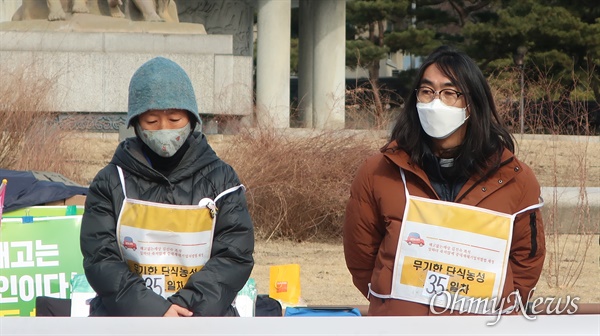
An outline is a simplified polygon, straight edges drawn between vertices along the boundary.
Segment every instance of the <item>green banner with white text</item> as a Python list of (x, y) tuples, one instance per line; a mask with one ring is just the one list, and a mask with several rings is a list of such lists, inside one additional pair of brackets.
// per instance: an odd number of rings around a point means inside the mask
[(58, 298), (71, 298), (70, 280), (76, 274), (83, 274), (82, 257), (80, 250), (79, 238), (82, 215), (71, 216), (38, 218), (34, 217), (32, 223), (22, 223), (22, 218), (4, 218), (1, 223), (0, 232), (0, 316), (35, 316), (35, 301), (37, 296), (46, 296)]

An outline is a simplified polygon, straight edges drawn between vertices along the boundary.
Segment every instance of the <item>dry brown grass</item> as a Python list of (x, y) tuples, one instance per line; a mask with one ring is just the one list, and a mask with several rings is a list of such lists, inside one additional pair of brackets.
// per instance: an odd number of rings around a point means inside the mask
[[(596, 135), (600, 134), (600, 126), (597, 121), (591, 120), (588, 102), (594, 99), (590, 77), (587, 82), (582, 82), (577, 78), (573, 78), (573, 86), (578, 88), (572, 92), (566, 91), (560, 82), (547, 73), (547, 70), (537, 68), (528, 70), (527, 74), (535, 75), (535, 79), (525, 79), (523, 94), (523, 115), (524, 133), (529, 134)], [(498, 111), (502, 119), (514, 133), (520, 133), (520, 102), (521, 96), (520, 83), (520, 73), (509, 68), (489, 78)]]
[(62, 145), (73, 136), (72, 132), (57, 122), (57, 115), (52, 112), (55, 99), (53, 88), (54, 78), (40, 77), (36, 70), (35, 63), (33, 65), (16, 69), (5, 78), (0, 86), (0, 118), (4, 121), (0, 125), (0, 167), (5, 169), (20, 170), (36, 170), (57, 172), (74, 180), (81, 181), (81, 172), (76, 165), (70, 163), (82, 154), (73, 151)]
[(344, 214), (347, 193), (358, 164), (368, 155), (374, 152), (368, 142), (358, 140), (356, 133), (344, 131), (304, 132), (300, 136), (293, 131), (279, 131), (271, 129), (243, 130), (230, 140), (233, 145), (222, 149), (221, 154), (222, 158), (232, 165), (241, 178), (248, 191), (248, 202), (250, 211), (255, 223), (257, 236), (268, 241), (273, 238), (282, 238), (297, 241), (330, 239), (341, 235), (341, 220)]
[[(532, 140), (526, 146), (521, 146), (521, 151), (526, 161), (534, 166), (540, 183), (544, 186), (561, 187), (570, 187), (576, 192), (575, 199), (570, 200), (567, 206), (563, 200), (561, 205), (558, 188), (554, 191), (553, 195), (547, 200), (543, 211), (544, 225), (546, 233), (546, 243), (548, 250), (545, 268), (545, 283), (552, 288), (563, 289), (573, 288), (580, 278), (590, 271), (585, 268), (587, 258), (591, 252), (593, 245), (597, 245), (598, 222), (600, 218), (600, 205), (597, 198), (590, 199), (586, 188), (600, 186), (600, 142), (591, 142), (590, 138), (575, 138), (576, 141), (560, 141), (558, 137), (550, 137), (547, 141)], [(564, 235), (565, 231), (575, 235)]]
[[(546, 200), (543, 215), (548, 250), (544, 271), (544, 285), (555, 290), (572, 290), (580, 278), (584, 278), (590, 273), (598, 275), (598, 253), (593, 253), (593, 248), (597, 247), (600, 216), (600, 205), (597, 198), (589, 197), (587, 187), (600, 187), (600, 143), (593, 135), (600, 131), (590, 120), (586, 103), (577, 97), (577, 91), (571, 92), (570, 96), (565, 94), (565, 89), (542, 69), (530, 70), (537, 77), (535, 81), (525, 80), (525, 90), (523, 95), (524, 123), (526, 132), (539, 134), (543, 133), (553, 135), (535, 140), (524, 141), (521, 135), (517, 152), (518, 157), (532, 167), (541, 185), (548, 187), (555, 187), (553, 194)], [(512, 127), (513, 131), (519, 131), (520, 118), (515, 112), (520, 95), (520, 77), (518, 72), (508, 71), (491, 80), (500, 114)], [(560, 196), (557, 187), (570, 187), (576, 194), (573, 200), (559, 202)], [(580, 97), (585, 96), (586, 90), (591, 97), (591, 85), (573, 77), (574, 87), (578, 88)], [(597, 267), (590, 269), (588, 259), (591, 252)], [(565, 235), (566, 231), (572, 235)]]
[(574, 187), (584, 186), (591, 187), (600, 187), (600, 142), (593, 138), (579, 137), (557, 137), (533, 138), (527, 137), (521, 141), (520, 135), (515, 135), (518, 144), (516, 153), (520, 160), (532, 167), (541, 186)]
[(346, 90), (345, 101), (346, 109), (345, 107), (346, 128), (353, 129), (386, 130), (392, 125), (401, 109), (403, 105), (404, 98), (394, 91), (389, 89), (384, 86), (379, 86), (376, 91), (379, 98), (379, 105), (374, 102), (375, 91), (373, 89), (372, 80), (359, 85), (358, 80), (355, 88)]

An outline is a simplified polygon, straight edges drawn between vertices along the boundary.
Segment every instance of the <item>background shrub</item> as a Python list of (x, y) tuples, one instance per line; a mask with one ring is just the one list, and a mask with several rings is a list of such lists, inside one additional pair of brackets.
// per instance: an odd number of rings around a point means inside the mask
[(258, 237), (266, 239), (283, 238), (299, 241), (310, 240), (324, 240), (340, 237), (342, 221), (351, 183), (357, 169), (367, 156), (375, 153), (373, 141), (377, 136), (369, 137), (350, 131), (280, 131), (272, 129), (245, 129), (229, 140), (230, 146), (222, 152), (221, 157), (233, 166), (247, 188), (248, 202)]

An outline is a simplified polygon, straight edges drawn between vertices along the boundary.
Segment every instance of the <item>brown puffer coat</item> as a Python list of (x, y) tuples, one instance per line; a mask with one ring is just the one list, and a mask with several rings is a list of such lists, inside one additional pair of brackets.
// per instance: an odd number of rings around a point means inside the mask
[[(405, 172), (410, 195), (434, 199), (438, 198), (425, 172), (414, 164), (407, 153), (401, 150), (392, 142), (379, 153), (367, 159), (360, 168), (352, 185), (343, 228), (345, 259), (355, 285), (370, 300), (369, 315), (433, 315), (428, 305), (393, 299), (382, 299), (367, 295), (369, 282), (374, 293), (390, 294), (396, 251), (405, 208), (404, 186), (398, 168), (402, 168)], [(467, 181), (458, 194), (459, 203), (480, 207), (509, 214), (515, 213), (529, 206), (539, 203), (540, 187), (531, 169), (505, 148), (502, 156), (500, 168), (487, 179), (480, 181), (473, 177)], [(538, 209), (518, 215), (515, 221), (506, 280), (503, 292), (504, 298), (517, 289), (525, 302), (539, 279), (545, 256), (545, 240), (541, 213)]]

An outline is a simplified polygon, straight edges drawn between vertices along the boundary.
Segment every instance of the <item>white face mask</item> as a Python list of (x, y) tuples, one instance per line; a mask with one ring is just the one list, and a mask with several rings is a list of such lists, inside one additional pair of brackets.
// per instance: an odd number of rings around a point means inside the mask
[(448, 137), (461, 127), (468, 118), (466, 115), (466, 108), (460, 108), (444, 104), (441, 100), (436, 98), (431, 103), (417, 103), (416, 106), (422, 128), (427, 134), (433, 138), (440, 139), (444, 139)]
[(138, 130), (139, 136), (144, 143), (157, 154), (162, 157), (171, 157), (178, 151), (187, 139), (191, 130), (190, 122), (183, 127), (179, 129), (146, 130), (143, 130), (139, 124), (135, 126)]

